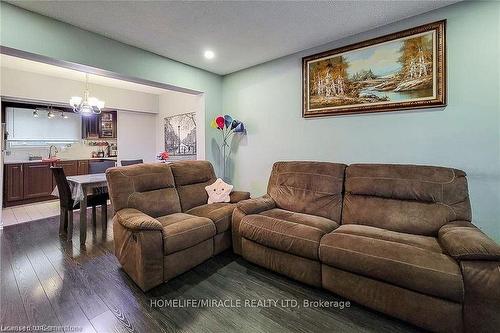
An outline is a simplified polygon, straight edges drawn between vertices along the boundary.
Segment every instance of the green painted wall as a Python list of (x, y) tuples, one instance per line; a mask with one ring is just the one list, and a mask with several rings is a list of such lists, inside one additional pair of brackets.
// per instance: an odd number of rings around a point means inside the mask
[[(0, 6), (1, 16), (0, 44), (6, 46), (63, 60), (109, 70), (117, 73), (206, 92), (206, 119), (210, 119), (222, 110), (244, 121), (248, 128), (248, 134), (235, 147), (231, 161), (233, 172), (232, 178), (237, 188), (252, 190), (253, 196), (264, 193), (272, 163), (277, 160), (320, 160), (325, 161), (414, 163), (451, 166), (467, 170), (475, 221), (483, 230), (500, 241), (500, 41), (500, 2), (464, 2), (371, 31), (260, 65), (223, 77), (189, 66), (37, 14), (32, 13), (2, 2)], [(325, 50), (444, 18), (448, 19), (448, 104), (447, 108), (373, 115), (358, 115), (305, 120), (301, 116), (301, 57)], [(207, 126), (206, 157), (214, 162), (216, 132)]]
[[(0, 7), (0, 45), (9, 47), (62, 60), (86, 65), (115, 72), (124, 75), (154, 81), (205, 92), (206, 114), (207, 119), (212, 119), (216, 114), (220, 113), (222, 94), (221, 88), (222, 80), (221, 76), (187, 65), (154, 54), (78, 28), (74, 26), (1, 2)], [(206, 149), (206, 158), (213, 160), (211, 147), (208, 143)], [(207, 132), (207, 143), (211, 142), (212, 132)]]
[[(245, 122), (248, 129), (248, 136), (241, 141), (232, 157), (233, 179), (236, 188), (249, 189), (255, 195), (264, 193), (272, 163), (278, 160), (310, 160), (349, 162), (411, 163), (449, 166), (462, 169), (467, 172), (475, 222), (490, 235), (500, 241), (500, 101), (499, 70), (500, 2), (464, 2), (371, 31), (247, 69), (224, 77), (223, 82), (223, 110)], [(447, 19), (448, 81), (448, 104), (447, 108), (408, 112), (397, 112), (381, 114), (342, 116), (319, 119), (301, 119), (301, 57), (441, 19)]]

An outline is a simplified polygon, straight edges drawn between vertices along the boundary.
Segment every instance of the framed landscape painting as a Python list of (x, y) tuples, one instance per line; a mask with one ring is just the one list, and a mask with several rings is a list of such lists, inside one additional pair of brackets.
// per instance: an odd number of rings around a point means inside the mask
[(359, 43), (303, 58), (303, 117), (315, 117), (374, 112), (381, 112), (422, 108), (441, 107), (446, 105), (446, 89), (445, 20), (443, 20)]

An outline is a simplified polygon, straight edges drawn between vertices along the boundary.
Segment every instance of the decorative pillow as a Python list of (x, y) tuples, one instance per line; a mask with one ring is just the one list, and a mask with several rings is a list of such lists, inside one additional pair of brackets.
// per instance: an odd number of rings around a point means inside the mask
[(234, 186), (226, 183), (219, 177), (214, 183), (210, 185), (205, 187), (208, 194), (208, 204), (214, 203), (225, 202), (230, 202), (230, 194)]

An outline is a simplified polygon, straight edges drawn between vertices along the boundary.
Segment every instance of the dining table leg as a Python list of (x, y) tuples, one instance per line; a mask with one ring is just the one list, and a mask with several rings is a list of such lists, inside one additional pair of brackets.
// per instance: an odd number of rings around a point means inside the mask
[(85, 245), (86, 241), (87, 231), (87, 196), (85, 191), (84, 190), (84, 195), (80, 202), (80, 243), (81, 245)]
[(67, 237), (67, 241), (72, 241), (73, 231), (73, 210), (68, 210), (67, 215), (68, 213), (68, 224)]
[(105, 234), (106, 234), (107, 230), (107, 203), (102, 205), (101, 206), (101, 221), (102, 233)]

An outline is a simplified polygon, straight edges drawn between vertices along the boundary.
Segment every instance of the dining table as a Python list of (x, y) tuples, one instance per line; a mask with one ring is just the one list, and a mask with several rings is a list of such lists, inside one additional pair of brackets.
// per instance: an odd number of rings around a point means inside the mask
[[(80, 205), (80, 244), (85, 245), (87, 233), (87, 199), (89, 195), (100, 193), (105, 193), (108, 191), (106, 177), (105, 173), (99, 173), (95, 174), (90, 174), (71, 176), (66, 177), (68, 181), (71, 191), (73, 200)], [(68, 235), (69, 239), (72, 235)], [(106, 215), (106, 212), (102, 213)]]

